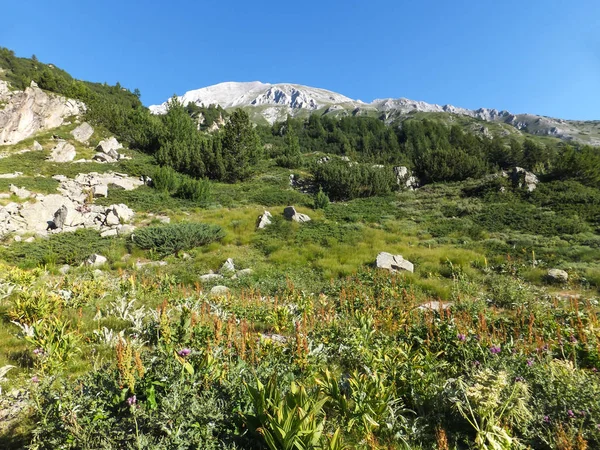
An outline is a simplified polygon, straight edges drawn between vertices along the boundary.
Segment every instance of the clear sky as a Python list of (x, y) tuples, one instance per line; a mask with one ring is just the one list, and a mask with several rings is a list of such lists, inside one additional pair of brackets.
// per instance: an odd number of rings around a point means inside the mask
[(55, 64), (81, 79), (121, 84), (131, 89), (140, 88), (145, 105), (163, 102), (172, 95), (225, 81), (290, 82), (329, 89), (363, 101), (387, 97), (402, 97), (469, 108), (488, 107), (574, 119), (600, 119), (600, 0), (361, 0), (246, 1), (156, 0), (135, 1), (127, 0), (32, 0), (3, 3), (0, 30), (0, 45), (13, 49), (20, 56), (36, 55), (41, 61)]

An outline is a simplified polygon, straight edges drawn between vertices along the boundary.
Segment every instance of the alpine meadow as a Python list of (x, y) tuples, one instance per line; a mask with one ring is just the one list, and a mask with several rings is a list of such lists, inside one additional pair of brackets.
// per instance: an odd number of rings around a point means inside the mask
[(484, 450), (590, 450), (600, 448), (600, 121), (575, 121), (484, 108), (475, 110), (403, 99), (382, 99), (367, 103), (327, 90), (289, 83), (226, 82), (176, 95), (159, 105), (143, 106), (139, 89), (76, 79), (60, 68), (0, 47), (0, 449), (157, 449), (340, 450), (347, 449)]

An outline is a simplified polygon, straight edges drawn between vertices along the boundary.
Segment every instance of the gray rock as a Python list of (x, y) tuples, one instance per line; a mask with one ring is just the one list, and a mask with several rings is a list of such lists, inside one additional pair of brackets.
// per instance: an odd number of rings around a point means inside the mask
[(132, 225), (125, 224), (116, 227), (119, 236), (124, 236), (131, 235), (136, 228), (136, 227)]
[(536, 175), (520, 167), (515, 167), (511, 174), (511, 178), (514, 186), (521, 188), (526, 188), (530, 192), (534, 191), (537, 187), (539, 181)]
[(38, 141), (34, 141), (33, 144), (32, 149), (35, 151), (43, 151), (43, 147), (42, 146)]
[(53, 220), (55, 228), (62, 229), (65, 224), (65, 222), (67, 218), (68, 212), (68, 208), (64, 205), (62, 205), (54, 214)]
[(117, 160), (119, 155), (118, 150), (123, 148), (122, 144), (121, 144), (113, 137), (105, 140), (100, 141), (100, 142), (96, 148), (96, 151), (105, 154), (109, 156), (115, 160)]
[(417, 178), (413, 176), (408, 168), (404, 166), (398, 166), (393, 168), (397, 183), (401, 187), (411, 190), (415, 189), (419, 187), (419, 182)]
[(92, 191), (94, 197), (107, 197), (108, 193), (108, 187), (105, 185), (95, 185), (97, 186), (93, 186)]
[(0, 193), (0, 199), (9, 199), (11, 195), (8, 193)]
[(228, 287), (220, 285), (218, 285), (213, 287), (210, 291), (210, 296), (213, 297), (223, 297), (227, 296), (230, 291)]
[(14, 236), (13, 240), (16, 242), (20, 242), (22, 241), (22, 237), (19, 235), (15, 235), (17, 236)]
[(31, 243), (35, 241), (35, 238), (32, 236), (30, 236), (30, 237), (24, 240), (24, 242), (29, 243)]
[(93, 135), (94, 131), (93, 127), (86, 122), (84, 122), (73, 130), (71, 133), (74, 139), (81, 143), (86, 143), (92, 135)]
[(21, 172), (16, 171), (12, 173), (2, 174), (0, 174), (0, 179), (9, 179), (18, 178), (22, 176), (24, 174)]
[(272, 216), (270, 212), (265, 210), (262, 215), (259, 216), (257, 222), (257, 227), (258, 229), (262, 229), (271, 224), (272, 222), (271, 223)]
[(64, 265), (63, 265), (58, 269), (59, 273), (63, 274), (64, 275), (68, 273), (70, 271), (71, 267), (70, 265), (66, 264)]
[(101, 255), (97, 254), (92, 254), (85, 262), (85, 264), (92, 267), (99, 267), (107, 263), (107, 258)]
[(434, 311), (447, 310), (451, 308), (453, 304), (452, 302), (451, 302), (430, 301), (423, 304), (422, 304), (416, 308), (423, 311), (427, 310)]
[(116, 215), (113, 209), (108, 209), (104, 220), (104, 225), (105, 225), (109, 227), (113, 227), (119, 225), (120, 223), (119, 217)]
[(222, 274), (230, 274), (236, 271), (235, 267), (234, 262), (232, 258), (228, 258), (222, 266), (219, 272)]
[(253, 274), (253, 270), (251, 268), (248, 268), (237, 271), (236, 273), (233, 277), (233, 279), (241, 278), (247, 276), (251, 275)]
[(19, 188), (12, 184), (9, 187), (9, 191), (16, 196), (21, 199), (26, 199), (30, 197), (31, 197), (31, 192), (24, 188)]
[(223, 276), (219, 274), (210, 273), (208, 274), (202, 275), (199, 277), (200, 281), (204, 282), (208, 282), (217, 279), (221, 279), (224, 277)]
[(111, 156), (107, 154), (101, 153), (97, 153), (92, 157), (93, 161), (103, 163), (112, 163), (116, 162), (116, 158), (114, 158)]
[(392, 272), (405, 271), (414, 272), (414, 266), (410, 261), (406, 260), (400, 255), (393, 255), (386, 252), (382, 252), (378, 254), (376, 261), (376, 267), (379, 268), (386, 269)]
[(129, 222), (133, 218), (135, 214), (133, 210), (124, 204), (115, 204), (110, 206), (115, 214), (118, 218), (120, 222), (125, 223)]
[(76, 151), (74, 146), (69, 143), (65, 141), (60, 141), (52, 150), (50, 158), (49, 156), (49, 161), (62, 163), (65, 162), (69, 162), (73, 161), (76, 155)]
[(310, 221), (311, 219), (308, 215), (300, 213), (296, 211), (294, 206), (289, 206), (284, 209), (283, 215), (284, 214), (285, 219), (296, 221), (294, 222), (302, 223)]
[(118, 231), (116, 228), (112, 228), (102, 231), (100, 234), (100, 236), (104, 238), (109, 237), (113, 237), (118, 235)]
[(555, 282), (565, 283), (568, 281), (569, 277), (567, 272), (563, 270), (559, 269), (549, 269), (547, 275), (548, 279)]

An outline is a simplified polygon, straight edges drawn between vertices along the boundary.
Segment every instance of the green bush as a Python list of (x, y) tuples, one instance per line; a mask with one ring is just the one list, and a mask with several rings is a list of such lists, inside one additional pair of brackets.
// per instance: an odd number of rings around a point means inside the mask
[(205, 245), (212, 242), (221, 240), (225, 235), (222, 229), (218, 226), (199, 223), (177, 223), (150, 227), (139, 229), (133, 234), (133, 241), (139, 248), (155, 252), (161, 257), (173, 254), (178, 255), (180, 251), (186, 250)]
[(323, 191), (321, 187), (320, 187), (318, 192), (315, 196), (314, 205), (314, 209), (324, 209), (328, 206), (330, 202), (329, 198)]

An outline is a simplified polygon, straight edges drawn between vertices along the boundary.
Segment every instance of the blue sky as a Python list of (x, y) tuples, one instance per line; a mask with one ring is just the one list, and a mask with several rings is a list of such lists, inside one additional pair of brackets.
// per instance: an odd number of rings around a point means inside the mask
[(3, 5), (0, 45), (13, 49), (20, 57), (35, 54), (41, 61), (54, 63), (78, 78), (140, 88), (145, 105), (160, 103), (172, 95), (224, 81), (291, 82), (325, 88), (365, 101), (386, 97), (401, 97), (471, 108), (488, 107), (574, 119), (600, 119), (600, 1), (592, 0), (560, 1), (429, 0), (413, 1), (385, 0), (353, 1), (305, 0), (301, 2), (269, 1), (158, 1), (104, 0), (100, 1), (32, 0)]

